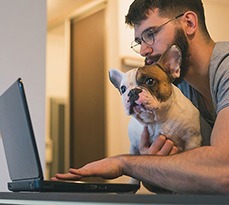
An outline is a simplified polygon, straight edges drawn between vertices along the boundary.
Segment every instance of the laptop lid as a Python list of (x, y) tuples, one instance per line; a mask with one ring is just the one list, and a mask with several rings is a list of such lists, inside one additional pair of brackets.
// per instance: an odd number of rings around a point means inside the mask
[(10, 177), (12, 181), (24, 180), (35, 179), (43, 179), (43, 175), (38, 152), (35, 139), (27, 103), (26, 98), (24, 91), (22, 80), (19, 78), (1, 95), (0, 100), (0, 131), (2, 136), (7, 162)]

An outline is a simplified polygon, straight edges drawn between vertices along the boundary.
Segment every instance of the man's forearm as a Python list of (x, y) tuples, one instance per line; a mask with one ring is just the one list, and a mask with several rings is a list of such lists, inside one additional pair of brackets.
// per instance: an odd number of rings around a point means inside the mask
[(148, 155), (136, 156), (130, 156), (126, 155), (121, 157), (122, 164), (123, 174), (134, 177), (139, 180), (173, 191), (181, 193), (213, 193), (229, 193), (229, 168), (224, 159), (218, 154), (219, 152), (212, 147), (202, 147), (193, 150), (170, 156), (152, 156)]

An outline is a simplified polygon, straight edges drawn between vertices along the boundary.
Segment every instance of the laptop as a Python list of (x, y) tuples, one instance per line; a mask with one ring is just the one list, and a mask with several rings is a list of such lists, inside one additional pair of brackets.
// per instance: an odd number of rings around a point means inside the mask
[(16, 192), (26, 191), (45, 192), (79, 192), (124, 193), (135, 193), (139, 188), (140, 184), (111, 183), (107, 182), (101, 183), (88, 182), (58, 181), (44, 180), (41, 164), (34, 134), (24, 88), (21, 78), (18, 78), (0, 97), (0, 131), (2, 138), (8, 168), (11, 181), (8, 184), (8, 190)]

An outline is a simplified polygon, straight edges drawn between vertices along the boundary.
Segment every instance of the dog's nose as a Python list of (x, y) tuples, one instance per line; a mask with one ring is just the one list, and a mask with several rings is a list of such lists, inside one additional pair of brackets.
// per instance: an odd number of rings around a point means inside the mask
[(137, 88), (130, 90), (130, 92), (128, 94), (129, 100), (131, 105), (134, 105), (135, 104), (135, 100), (136, 102), (139, 98), (139, 93), (143, 92), (142, 91), (141, 89)]

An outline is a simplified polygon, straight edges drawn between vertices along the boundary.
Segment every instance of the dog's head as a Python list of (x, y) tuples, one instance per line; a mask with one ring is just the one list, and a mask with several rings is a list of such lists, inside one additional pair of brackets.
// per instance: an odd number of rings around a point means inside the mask
[(129, 71), (125, 73), (114, 69), (110, 70), (109, 75), (110, 79), (114, 86), (118, 89), (122, 96), (123, 103), (127, 114), (132, 115), (142, 122), (147, 124), (154, 121), (155, 116), (155, 112), (169, 106), (171, 103), (170, 97), (172, 94), (173, 88), (172, 83), (174, 79), (179, 77), (180, 75), (181, 54), (180, 49), (176, 46), (172, 46), (163, 54), (157, 63), (151, 65), (138, 68)]

